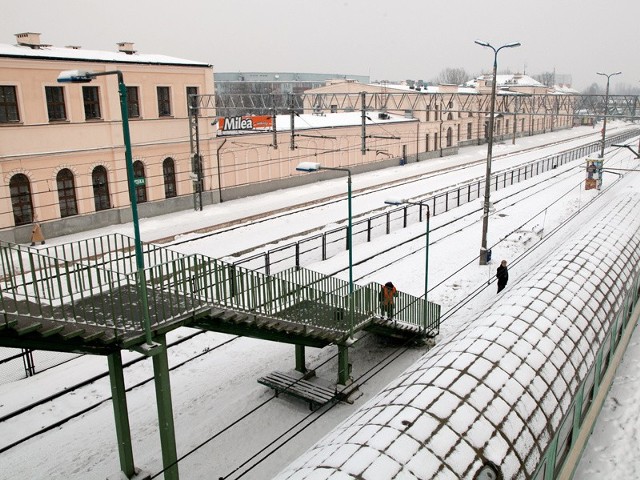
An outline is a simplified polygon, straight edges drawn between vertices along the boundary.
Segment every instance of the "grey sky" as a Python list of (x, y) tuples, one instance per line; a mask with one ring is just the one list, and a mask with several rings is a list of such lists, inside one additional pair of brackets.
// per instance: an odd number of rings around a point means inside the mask
[(401, 1), (379, 0), (106, 0), (32, 0), (27, 2), (5, 2), (0, 23), (0, 43), (15, 43), (14, 33), (33, 31), (42, 33), (41, 42), (57, 46), (78, 45), (88, 49), (115, 50), (117, 41), (133, 41), (138, 52), (163, 54), (211, 63), (217, 71), (289, 71), (370, 75), (373, 80), (432, 79), (446, 67), (462, 67), (471, 74), (490, 72), (493, 60), (493, 51), (473, 44), (478, 38), (497, 46), (514, 41), (523, 43), (519, 48), (501, 50), (497, 68), (534, 74), (555, 69), (558, 74), (572, 74), (574, 88), (582, 89), (595, 82), (604, 87), (605, 79), (594, 73), (622, 71), (623, 75), (612, 78), (612, 85), (639, 86), (640, 64), (637, 60), (638, 44), (637, 20), (640, 16), (639, 0), (540, 0), (533, 2), (513, 0)]

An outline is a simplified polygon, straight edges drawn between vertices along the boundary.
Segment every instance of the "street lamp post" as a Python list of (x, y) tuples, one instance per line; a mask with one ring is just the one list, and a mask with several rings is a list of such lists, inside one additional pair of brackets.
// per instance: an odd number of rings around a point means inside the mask
[(98, 76), (117, 75), (122, 119), (123, 138), (125, 149), (125, 158), (128, 183), (128, 187), (134, 233), (135, 254), (141, 300), (142, 314), (146, 341), (149, 348), (154, 346), (151, 335), (144, 267), (144, 259), (140, 235), (138, 211), (134, 180), (134, 173), (132, 157), (128, 115), (127, 94), (122, 72), (118, 70), (101, 72), (97, 72), (78, 70), (62, 71), (56, 80), (60, 83), (89, 83)]
[(599, 72), (595, 72), (599, 75), (607, 77), (606, 90), (605, 98), (604, 115), (603, 125), (602, 132), (601, 149), (600, 158), (604, 160), (605, 141), (608, 107), (608, 99), (609, 93), (610, 77), (621, 74), (623, 72), (620, 71), (609, 74)]
[[(330, 170), (347, 172), (348, 176), (348, 229), (347, 233), (348, 249), (349, 290), (349, 338), (353, 338), (354, 324), (354, 307), (353, 258), (352, 252), (353, 248), (352, 227), (352, 190), (351, 169), (340, 167), (326, 167), (316, 162), (301, 162), (296, 168), (297, 171), (308, 172), (313, 172), (321, 170)], [(339, 383), (346, 384), (349, 378), (348, 365), (348, 356), (346, 346), (339, 346)]]
[(496, 90), (497, 64), (497, 56), (499, 51), (504, 48), (513, 48), (522, 45), (518, 42), (503, 45), (497, 49), (488, 43), (476, 40), (475, 43), (481, 46), (491, 48), (494, 52), (493, 75), (492, 89), (490, 107), (489, 132), (486, 167), (484, 201), (483, 218), (482, 239), (479, 260), (480, 258), (480, 265), (486, 265), (488, 261), (487, 240), (488, 223), (490, 199), (490, 190), (491, 168), (494, 127), (494, 118)]
[(418, 202), (415, 202), (404, 199), (387, 199), (384, 203), (391, 205), (397, 205), (406, 204), (424, 206), (426, 207), (426, 230), (425, 237), (426, 241), (425, 250), (425, 270), (424, 293), (423, 322), (424, 323), (423, 328), (425, 332), (426, 330), (428, 322), (428, 301), (427, 297), (428, 293), (428, 280), (429, 258), (429, 252), (430, 218), (430, 209), (428, 204), (422, 201)]
[[(166, 338), (162, 335), (158, 337), (158, 342), (153, 341), (151, 332), (143, 254), (141, 241), (135, 188), (128, 115), (127, 94), (122, 72), (118, 70), (101, 72), (71, 70), (61, 72), (56, 80), (61, 83), (89, 83), (98, 76), (117, 75), (119, 91), (128, 186), (134, 230), (135, 253), (142, 320), (145, 333), (146, 345), (141, 345), (142, 352), (153, 357), (153, 363), (161, 442), (165, 480), (177, 480), (179, 476), (173, 416), (166, 344)], [(114, 404), (116, 415), (116, 427), (120, 452), (121, 469), (129, 477), (134, 474), (133, 459), (124, 391), (120, 392), (113, 378), (121, 376), (121, 367), (112, 369), (113, 359), (110, 355), (110, 377), (112, 377), (112, 389), (116, 390)], [(121, 366), (121, 359), (113, 357)]]

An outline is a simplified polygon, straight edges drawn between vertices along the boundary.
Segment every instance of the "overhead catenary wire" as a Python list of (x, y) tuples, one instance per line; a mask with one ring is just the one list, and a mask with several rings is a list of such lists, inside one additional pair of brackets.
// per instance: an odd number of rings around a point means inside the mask
[[(187, 174), (191, 173), (189, 155), (185, 153), (184, 158), (176, 157), (180, 164), (187, 168), (183, 170), (176, 170), (176, 175), (183, 178), (177, 181), (176, 185), (182, 185), (179, 190), (190, 189), (191, 181)], [(220, 175), (237, 174), (255, 168), (256, 162), (251, 163), (247, 161), (244, 164), (235, 162), (234, 164), (223, 166), (220, 170)], [(300, 161), (311, 158), (310, 156), (299, 155), (293, 157), (289, 155), (285, 158), (277, 157), (261, 163), (261, 165), (266, 166), (276, 164), (290, 163), (293, 161)], [(401, 146), (403, 141), (410, 143), (419, 137), (411, 134), (405, 138), (395, 142), (376, 145), (375, 150), (385, 152), (386, 150)], [(323, 151), (319, 153), (316, 152), (313, 157), (329, 154), (333, 152), (340, 153), (356, 152), (361, 146), (355, 144), (354, 145), (337, 149)], [(212, 178), (215, 176), (213, 163), (209, 160), (210, 167), (203, 170), (202, 174), (203, 178)], [(113, 203), (113, 197), (125, 195), (128, 191), (125, 185), (121, 185), (121, 189), (114, 191), (110, 189), (110, 194), (112, 198), (111, 202)], [(240, 153), (254, 149), (256, 146), (248, 146), (244, 149), (230, 150), (228, 152), (236, 155)], [(145, 161), (152, 161), (154, 157), (159, 158), (169, 158), (163, 154), (159, 154), (154, 156), (145, 157)], [(78, 197), (78, 200), (91, 200), (91, 192), (87, 191), (87, 197)], [(153, 176), (146, 176), (150, 180), (163, 178), (161, 173)], [(192, 192), (188, 191), (178, 196), (187, 196), (192, 195)], [(214, 154), (210, 154), (202, 158), (211, 160)], [(41, 203), (38, 207), (44, 207), (48, 204)], [(125, 169), (117, 166), (116, 171)], [(58, 203), (52, 203), (48, 206), (54, 206)], [(46, 190), (51, 191), (51, 185)], [(356, 134), (352, 138), (359, 138)], [(241, 183), (235, 186), (241, 186), (244, 184)], [(227, 153), (226, 149), (223, 153)], [(392, 154), (386, 153), (388, 156)]]

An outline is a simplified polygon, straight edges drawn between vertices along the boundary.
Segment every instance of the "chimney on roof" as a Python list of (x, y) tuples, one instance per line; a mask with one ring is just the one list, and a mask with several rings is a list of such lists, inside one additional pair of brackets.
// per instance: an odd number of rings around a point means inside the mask
[(133, 46), (135, 44), (132, 42), (121, 42), (117, 44), (119, 48), (119, 52), (121, 52), (125, 53), (129, 55), (136, 53)]
[(27, 32), (15, 34), (17, 41), (18, 45), (27, 46), (33, 49), (36, 49), (42, 46), (40, 42), (40, 33)]

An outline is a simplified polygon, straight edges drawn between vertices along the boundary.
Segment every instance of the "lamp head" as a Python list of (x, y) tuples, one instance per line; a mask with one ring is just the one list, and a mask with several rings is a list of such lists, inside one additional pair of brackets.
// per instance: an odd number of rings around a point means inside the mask
[(619, 71), (614, 73), (608, 74), (600, 72), (596, 72), (596, 74), (604, 76), (609, 77), (616, 75), (618, 75), (622, 73), (623, 72)]
[(394, 205), (400, 205), (406, 203), (406, 201), (405, 199), (393, 198), (389, 198), (384, 201), (385, 204)]
[(95, 77), (94, 73), (89, 71), (77, 70), (66, 70), (68, 71), (63, 71), (58, 75), (57, 80), (58, 83), (88, 83), (92, 81)]
[(517, 42), (512, 42), (514, 43), (511, 43), (504, 45), (504, 48), (512, 48), (521, 46), (521, 43)]
[(473, 42), (481, 46), (486, 47), (490, 47), (490, 44), (488, 42), (478, 41), (480, 40), (476, 40)]
[(316, 162), (300, 162), (296, 168), (297, 171), (309, 172), (313, 172), (317, 171), (321, 169), (321, 164)]

